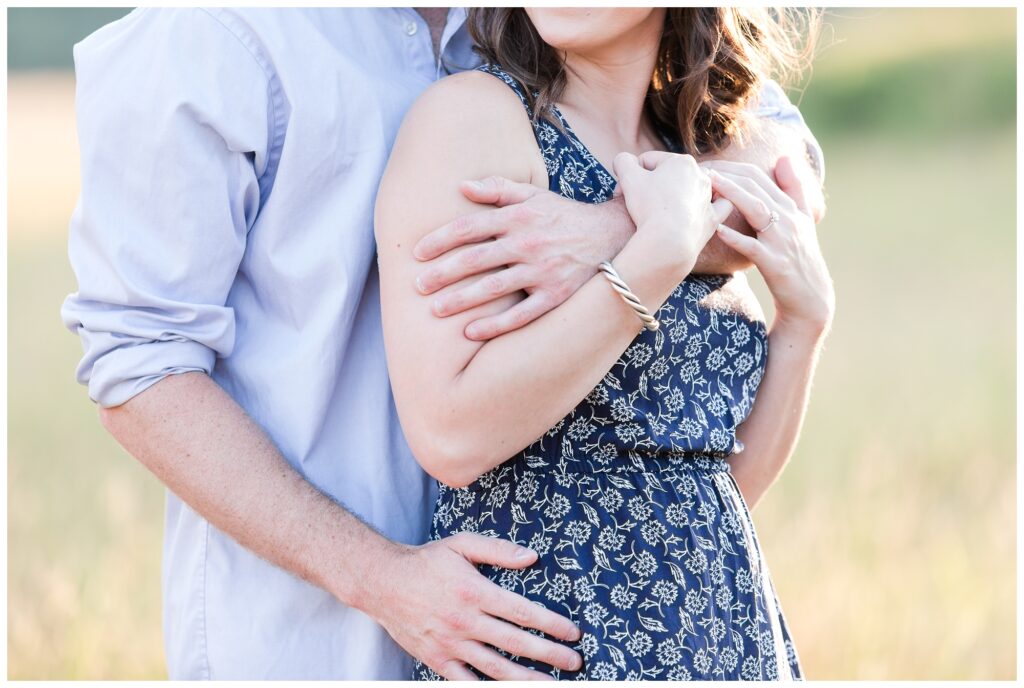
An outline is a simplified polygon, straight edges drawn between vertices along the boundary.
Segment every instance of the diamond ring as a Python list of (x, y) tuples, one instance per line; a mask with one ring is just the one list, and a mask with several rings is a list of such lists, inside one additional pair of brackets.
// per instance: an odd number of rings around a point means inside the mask
[(759, 233), (764, 232), (776, 223), (777, 223), (779, 219), (779, 215), (776, 211), (772, 210), (769, 215), (769, 222), (762, 228), (755, 230)]

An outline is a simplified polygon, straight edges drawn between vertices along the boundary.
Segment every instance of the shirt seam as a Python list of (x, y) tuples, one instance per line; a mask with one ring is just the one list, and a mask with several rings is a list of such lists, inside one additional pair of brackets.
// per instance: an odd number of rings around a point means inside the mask
[(205, 524), (202, 557), (202, 564), (200, 574), (200, 606), (201, 610), (200, 631), (200, 652), (204, 665), (204, 680), (212, 680), (212, 673), (209, 658), (208, 645), (206, 579), (208, 559), (208, 551), (210, 524), (204, 519)]
[(280, 124), (278, 120), (281, 108), (278, 101), (281, 95), (276, 74), (267, 63), (260, 52), (252, 45), (251, 36), (244, 36), (231, 25), (220, 16), (219, 12), (216, 14), (207, 7), (199, 7), (198, 9), (217, 23), (243, 47), (263, 73), (267, 81), (267, 89), (270, 112), (271, 125), (268, 129), (267, 142), (267, 160), (263, 172), (258, 174), (258, 181), (262, 181), (265, 176), (276, 168), (276, 163), (280, 154), (278, 147), (280, 142)]

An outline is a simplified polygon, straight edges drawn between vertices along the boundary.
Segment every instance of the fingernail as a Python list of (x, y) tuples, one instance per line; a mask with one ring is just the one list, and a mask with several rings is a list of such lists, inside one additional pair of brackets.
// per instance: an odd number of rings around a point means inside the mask
[(535, 554), (536, 553), (531, 550), (523, 547), (519, 547), (516, 551), (514, 557), (517, 560), (523, 561), (528, 560), (534, 558)]
[[(465, 331), (466, 337), (470, 339), (475, 339), (479, 334), (479, 328), (473, 325), (468, 325)], [(517, 557), (519, 556), (517, 553)]]
[(483, 182), (472, 180), (474, 181), (468, 181), (467, 184), (470, 188), (476, 191), (481, 191), (484, 187)]
[(422, 280), (420, 276), (417, 276), (415, 280), (416, 287), (418, 291), (425, 294), (426, 289)]
[(440, 316), (444, 314), (444, 304), (442, 299), (435, 299), (432, 306), (435, 314)]

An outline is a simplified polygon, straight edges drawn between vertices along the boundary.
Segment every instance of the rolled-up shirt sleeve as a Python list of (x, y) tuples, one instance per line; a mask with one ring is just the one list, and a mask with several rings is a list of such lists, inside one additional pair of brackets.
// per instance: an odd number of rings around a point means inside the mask
[(756, 112), (757, 116), (773, 120), (792, 127), (800, 132), (805, 142), (808, 159), (818, 176), (820, 182), (824, 183), (825, 173), (824, 154), (816, 138), (807, 125), (798, 107), (791, 102), (782, 88), (775, 80), (768, 79), (763, 81), (756, 106)]
[(60, 311), (65, 325), (81, 337), (84, 353), (76, 373), (78, 381), (88, 386), (90, 399), (105, 407), (120, 405), (167, 375), (189, 371), (211, 372), (216, 358), (230, 355), (234, 344), (234, 313), (226, 304), (246, 246), (246, 239), (261, 202), (260, 182), (270, 153), (274, 103), (266, 70), (248, 46), (211, 13), (200, 9), (159, 10), (146, 8), (104, 28), (75, 47), (77, 120), (81, 157), (81, 195), (70, 225), (69, 256), (79, 290), (67, 297)]

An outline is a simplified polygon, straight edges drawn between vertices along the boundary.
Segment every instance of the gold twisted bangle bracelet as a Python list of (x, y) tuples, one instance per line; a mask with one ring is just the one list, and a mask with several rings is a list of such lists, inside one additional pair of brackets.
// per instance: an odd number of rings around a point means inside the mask
[(624, 282), (610, 262), (606, 261), (600, 264), (599, 268), (613, 288), (632, 309), (643, 323), (644, 328), (654, 332), (659, 328), (660, 324), (640, 302), (639, 298), (629, 289), (628, 285)]

